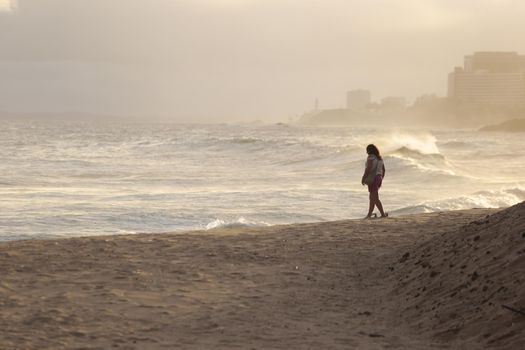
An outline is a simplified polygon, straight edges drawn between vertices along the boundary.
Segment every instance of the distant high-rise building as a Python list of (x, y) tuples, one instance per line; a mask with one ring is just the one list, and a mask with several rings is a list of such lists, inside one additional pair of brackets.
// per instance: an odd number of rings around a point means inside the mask
[(525, 56), (512, 52), (477, 52), (473, 55), (465, 56), (464, 63), (464, 67), (456, 67), (453, 72), (449, 74), (448, 83), (448, 97), (461, 101), (474, 103), (495, 105), (514, 106), (521, 106), (525, 105)]
[(381, 99), (380, 107), (382, 108), (391, 109), (402, 109), (406, 107), (407, 103), (405, 97), (389, 96)]
[(347, 110), (364, 110), (371, 102), (371, 95), (370, 91), (366, 90), (353, 90), (347, 92)]

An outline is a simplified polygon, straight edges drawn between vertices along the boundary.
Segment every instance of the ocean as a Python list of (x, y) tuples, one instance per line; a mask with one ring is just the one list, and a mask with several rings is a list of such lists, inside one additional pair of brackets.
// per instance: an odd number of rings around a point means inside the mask
[(385, 158), (386, 174), (380, 194), (385, 209), (393, 216), (407, 214), (459, 209), (506, 207), (525, 200), (525, 138), (523, 133), (490, 133), (473, 130), (404, 130), (361, 128), (317, 128), (282, 124), (266, 125), (189, 125), (137, 123), (0, 121), (0, 241), (132, 233), (178, 232), (219, 227), (272, 225), (339, 220), (365, 217), (368, 204), (368, 191), (360, 183), (366, 157), (365, 148), (370, 142), (377, 145)]

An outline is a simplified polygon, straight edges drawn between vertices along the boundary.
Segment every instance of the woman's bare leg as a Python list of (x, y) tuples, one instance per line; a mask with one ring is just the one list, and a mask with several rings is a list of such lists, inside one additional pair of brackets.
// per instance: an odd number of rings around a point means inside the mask
[(382, 217), (385, 217), (386, 215), (383, 209), (382, 203), (379, 199), (379, 197), (377, 197), (375, 204), (380, 212)]
[(375, 199), (374, 201), (373, 195), (374, 194), (370, 193), (369, 198), (369, 210), (367, 216), (367, 217), (371, 217), (374, 209), (375, 203)]
[(371, 210), (369, 210), (369, 214), (370, 216), (374, 208), (376, 205), (381, 214), (381, 216), (385, 217), (387, 215), (385, 215), (381, 201), (380, 201), (378, 192), (373, 192), (371, 193), (370, 194), (370, 202), (371, 202), (370, 206)]

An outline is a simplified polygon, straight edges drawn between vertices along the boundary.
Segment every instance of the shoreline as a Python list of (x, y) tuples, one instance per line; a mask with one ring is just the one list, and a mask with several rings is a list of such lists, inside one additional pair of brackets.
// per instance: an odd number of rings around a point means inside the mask
[[(241, 233), (245, 231), (251, 233), (263, 232), (269, 230), (289, 227), (319, 225), (346, 222), (354, 222), (364, 220), (362, 217), (349, 217), (351, 218), (336, 220), (278, 224), (263, 224), (259, 225), (241, 224), (233, 223), (207, 229), (204, 225), (199, 228), (180, 229), (176, 229), (169, 231), (153, 231), (149, 232), (141, 231), (132, 231), (116, 233), (93, 234), (89, 234), (74, 236), (50, 235), (46, 234), (33, 237), (29, 237), (0, 240), (0, 246), (6, 244), (20, 242), (43, 241), (57, 241), (83, 239), (90, 239), (120, 237), (152, 236), (177, 235), (204, 235), (208, 234), (219, 235), (233, 235)], [(475, 208), (451, 210), (436, 211), (425, 213), (420, 213), (398, 214), (390, 215), (388, 219), (397, 218), (404, 218), (422, 215), (427, 215), (458, 212), (483, 211), (497, 211), (506, 209), (508, 207), (502, 207), (498, 208)], [(378, 220), (382, 219), (378, 217), (372, 220)]]
[[(431, 329), (437, 325), (415, 312), (427, 306), (412, 301), (410, 293), (424, 285), (429, 285), (427, 271), (417, 276), (418, 265), (410, 263), (419, 249), (432, 240), (459, 235), (464, 228), (475, 230), (484, 225), (468, 224), (507, 212), (511, 209), (475, 209), (393, 217), (382, 220), (355, 220), (262, 227), (243, 227), (170, 234), (140, 234), (0, 242), (0, 266), (3, 276), (0, 286), (0, 325), (4, 330), (0, 336), (0, 347), (16, 349), (62, 349), (85, 348), (157, 349), (166, 348), (194, 349), (267, 348), (297, 348), (430, 349), (479, 348), (484, 339), (493, 343), (523, 340), (523, 334), (508, 335), (498, 341), (498, 329), (486, 339), (482, 334), (463, 340), (459, 331), (437, 336)], [(457, 328), (462, 316), (457, 314), (449, 323)], [(428, 299), (442, 300), (442, 290)], [(436, 267), (441, 258), (436, 256)]]

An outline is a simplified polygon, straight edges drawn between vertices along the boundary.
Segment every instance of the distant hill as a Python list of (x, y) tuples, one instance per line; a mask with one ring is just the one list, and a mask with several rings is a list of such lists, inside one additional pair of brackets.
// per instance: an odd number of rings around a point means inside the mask
[(479, 129), (481, 131), (490, 131), (513, 132), (525, 132), (525, 119), (514, 119), (499, 124), (491, 125), (486, 126)]

